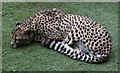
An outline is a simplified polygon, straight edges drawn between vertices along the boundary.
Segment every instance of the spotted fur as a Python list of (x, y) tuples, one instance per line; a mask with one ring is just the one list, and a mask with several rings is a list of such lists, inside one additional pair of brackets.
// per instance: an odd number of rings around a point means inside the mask
[[(60, 42), (62, 41), (64, 44), (68, 44), (69, 46), (74, 45), (76, 45), (76, 41), (77, 43), (77, 47), (78, 47), (77, 51), (82, 52), (88, 52), (96, 56), (104, 56), (104, 59), (108, 57), (110, 54), (112, 46), (111, 37), (107, 30), (102, 26), (96, 22), (83, 16), (77, 15), (68, 14), (63, 12), (62, 11), (55, 8), (51, 8), (53, 9), (48, 9), (42, 10), (39, 12), (35, 14), (28, 18), (25, 22), (20, 24), (20, 22), (15, 25), (17, 25), (13, 31), (12, 30), (11, 38), (12, 36), (11, 44), (14, 48), (19, 46), (20, 45), (26, 44), (31, 42), (34, 41), (41, 41), (47, 39), (52, 39), (56, 40)], [(80, 46), (81, 44), (82, 46), (82, 47)]]

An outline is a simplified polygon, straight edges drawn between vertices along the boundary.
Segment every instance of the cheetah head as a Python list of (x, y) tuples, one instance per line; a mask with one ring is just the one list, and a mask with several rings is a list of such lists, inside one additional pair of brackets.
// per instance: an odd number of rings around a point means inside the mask
[(11, 41), (11, 46), (14, 48), (16, 48), (20, 45), (26, 44), (31, 42), (31, 37), (32, 39), (31, 35), (32, 36), (30, 33), (30, 32), (29, 28), (26, 28), (22, 27), (21, 23), (19, 21), (18, 23), (17, 21), (16, 26), (13, 30), (11, 36), (12, 40)]

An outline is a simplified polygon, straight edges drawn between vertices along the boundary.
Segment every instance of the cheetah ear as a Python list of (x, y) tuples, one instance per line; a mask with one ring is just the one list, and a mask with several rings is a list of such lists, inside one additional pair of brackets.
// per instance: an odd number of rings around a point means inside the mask
[(16, 22), (16, 27), (20, 25), (22, 24), (20, 22)]

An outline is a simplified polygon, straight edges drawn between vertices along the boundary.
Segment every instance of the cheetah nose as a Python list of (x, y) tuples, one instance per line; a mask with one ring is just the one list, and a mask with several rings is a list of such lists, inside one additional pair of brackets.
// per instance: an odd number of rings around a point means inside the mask
[(13, 45), (13, 42), (9, 43), (12, 45)]
[(17, 48), (17, 44), (13, 44), (13, 42), (11, 42), (11, 46), (14, 48)]
[(9, 43), (12, 45), (10, 46), (14, 46), (14, 43), (13, 42)]

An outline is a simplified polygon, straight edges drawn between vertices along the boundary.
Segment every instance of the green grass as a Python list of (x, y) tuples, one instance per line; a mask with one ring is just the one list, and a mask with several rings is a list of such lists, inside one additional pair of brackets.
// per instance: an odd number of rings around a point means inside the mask
[[(74, 2), (68, 3), (51, 3), (47, 2), (35, 3), (27, 3), (29, 2), (23, 3), (10, 3), (6, 2), (8, 3), (2, 3), (2, 62), (3, 70), (7, 70), (8, 71), (12, 70), (23, 71), (27, 71), (29, 70), (34, 71), (32, 70), (39, 71), (117, 71), (118, 53), (118, 15), (117, 17), (118, 11), (118, 4), (116, 3), (78, 3), (80, 2), (72, 3)], [(38, 12), (39, 11), (48, 8), (57, 8), (61, 10), (66, 13), (84, 15), (82, 16), (86, 16), (89, 18), (94, 20), (106, 28), (111, 35), (113, 40), (112, 41), (113, 43), (112, 52), (108, 61), (102, 64), (90, 64), (75, 60), (74, 60), (55, 51), (45, 48), (39, 43), (33, 43), (28, 45), (22, 46), (16, 49), (13, 49), (10, 44), (10, 39), (11, 41), (10, 35), (12, 31), (15, 27), (15, 24), (17, 21), (24, 22), (27, 18), (28, 17)]]

